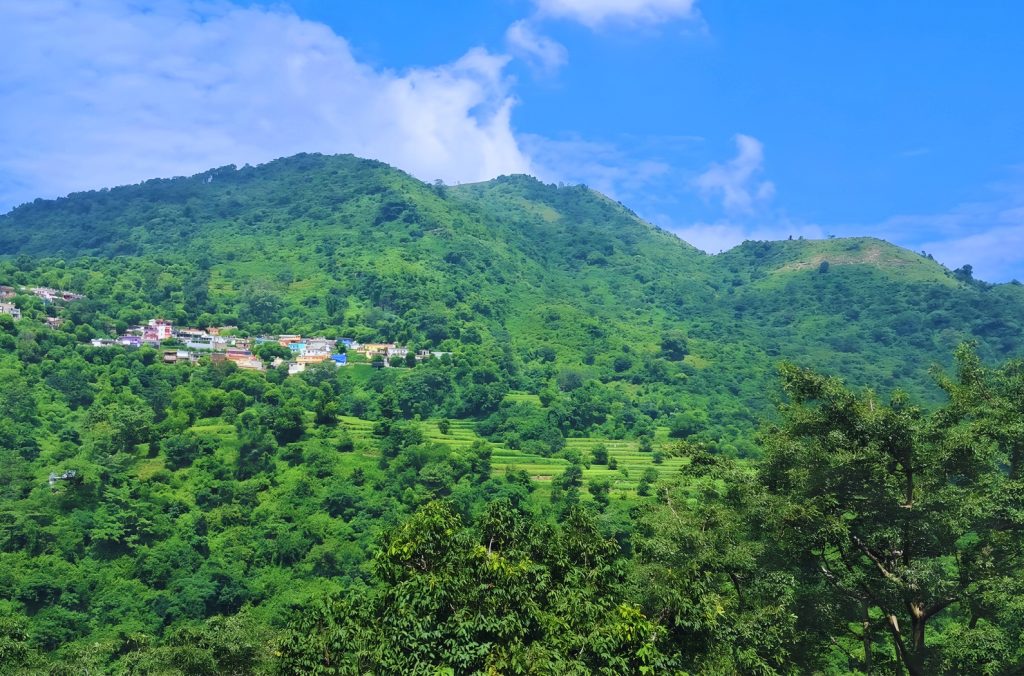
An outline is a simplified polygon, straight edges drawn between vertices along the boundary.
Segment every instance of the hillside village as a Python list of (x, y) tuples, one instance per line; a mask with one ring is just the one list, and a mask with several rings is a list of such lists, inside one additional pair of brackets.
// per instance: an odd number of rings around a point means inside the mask
[[(442, 356), (449, 353), (424, 350), (413, 352), (410, 348), (391, 343), (362, 343), (349, 338), (331, 339), (324, 337), (305, 337), (295, 334), (248, 337), (236, 335), (237, 327), (232, 326), (200, 328), (185, 327), (177, 328), (169, 321), (153, 318), (146, 325), (131, 328), (115, 339), (91, 339), (93, 347), (165, 347), (162, 357), (164, 364), (195, 363), (205, 357), (214, 363), (228, 361), (243, 369), (262, 371), (287, 364), (289, 374), (301, 373), (310, 365), (329, 362), (338, 367), (350, 365), (349, 354), (353, 353), (361, 356), (365, 363), (381, 368), (412, 366), (423, 360)], [(261, 346), (274, 345), (287, 349), (288, 356), (275, 355), (268, 363), (259, 353), (268, 353)]]
[[(41, 299), (46, 304), (57, 302), (69, 302), (84, 299), (83, 295), (71, 292), (45, 287), (17, 287), (0, 285), (0, 315), (9, 315), (15, 320), (20, 320), (22, 316), (21, 309), (12, 301), (18, 293), (33, 295)], [(46, 317), (46, 323), (52, 327), (58, 326), (63, 321), (58, 317)]]
[[(244, 369), (262, 371), (287, 364), (289, 374), (301, 373), (309, 366), (329, 361), (337, 367), (350, 365), (349, 355), (359, 355), (358, 362), (381, 368), (412, 366), (421, 361), (450, 354), (446, 352), (413, 349), (392, 343), (362, 343), (350, 338), (305, 337), (295, 334), (248, 337), (240, 335), (237, 326), (209, 327), (205, 329), (188, 327), (175, 327), (171, 321), (153, 317), (147, 324), (130, 328), (116, 338), (94, 338), (89, 341), (92, 347), (163, 348), (162, 361), (168, 364), (193, 364), (205, 357), (214, 363), (229, 361)], [(19, 321), (23, 315), (13, 300), (18, 293), (35, 295), (47, 304), (71, 302), (84, 299), (81, 294), (44, 287), (24, 287), (0, 286), (0, 313)], [(268, 362), (260, 356), (261, 346), (270, 344), (288, 349), (287, 356), (276, 355)], [(46, 323), (55, 328), (63, 321), (60, 317), (45, 317)]]

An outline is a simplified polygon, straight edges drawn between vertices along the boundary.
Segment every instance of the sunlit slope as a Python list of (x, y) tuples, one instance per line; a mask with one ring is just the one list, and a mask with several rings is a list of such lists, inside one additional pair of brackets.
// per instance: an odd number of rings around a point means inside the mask
[[(948, 361), (953, 347), (962, 340), (977, 340), (986, 359), (1021, 355), (1024, 336), (1024, 294), (1017, 285), (992, 286), (958, 278), (926, 256), (871, 238), (750, 242), (712, 257), (641, 219), (624, 206), (583, 186), (557, 187), (521, 175), (454, 187), (429, 185), (383, 163), (346, 156), (298, 155), (255, 167), (225, 167), (186, 177), (35, 201), (0, 217), (0, 251), (3, 255), (74, 260), (94, 272), (67, 274), (52, 266), (50, 276), (67, 287), (122, 299), (118, 302), (186, 322), (238, 322), (255, 331), (344, 333), (441, 347), (469, 343), (495, 344), (536, 378), (553, 378), (566, 367), (600, 380), (636, 398), (708, 411), (717, 425), (747, 429), (771, 408), (775, 365), (784, 358), (842, 375), (853, 383), (906, 387), (925, 397), (936, 395), (928, 368)], [(154, 282), (123, 289), (114, 267), (101, 263), (117, 256), (145, 263)], [(672, 331), (689, 337), (689, 354), (683, 361), (663, 363), (660, 343)]]

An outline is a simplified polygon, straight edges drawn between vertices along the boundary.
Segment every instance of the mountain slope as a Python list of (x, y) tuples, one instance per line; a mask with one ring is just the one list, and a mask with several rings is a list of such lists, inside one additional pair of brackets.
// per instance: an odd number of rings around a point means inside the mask
[[(707, 412), (706, 440), (746, 438), (756, 419), (770, 410), (776, 362), (784, 358), (843, 375), (854, 383), (906, 387), (921, 397), (935, 396), (928, 370), (933, 363), (947, 363), (954, 344), (975, 338), (988, 359), (1021, 354), (1024, 295), (1017, 285), (988, 286), (956, 278), (934, 261), (875, 239), (746, 243), (719, 256), (708, 256), (605, 197), (583, 187), (558, 188), (521, 175), (457, 187), (431, 186), (380, 163), (346, 156), (299, 155), (255, 167), (224, 167), (186, 178), (166, 179), (28, 204), (0, 217), (0, 249), (9, 259), (0, 269), (3, 279), (73, 288), (92, 300), (68, 311), (85, 336), (160, 315), (181, 323), (238, 324), (251, 331), (334, 333), (450, 349), (476, 344), (501, 354), (517, 388), (537, 393), (569, 371), (594, 380), (657, 419), (681, 410)], [(682, 362), (666, 359), (660, 343), (675, 331), (688, 336), (690, 353)]]

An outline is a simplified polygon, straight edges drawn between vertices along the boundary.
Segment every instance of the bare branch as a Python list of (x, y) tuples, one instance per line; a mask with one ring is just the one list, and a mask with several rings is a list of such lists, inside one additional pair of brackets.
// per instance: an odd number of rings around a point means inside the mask
[(884, 577), (889, 580), (897, 583), (904, 586), (905, 584), (901, 577), (888, 570), (879, 556), (874, 552), (861, 540), (857, 537), (853, 535), (852, 541), (857, 548), (863, 553), (873, 562)]

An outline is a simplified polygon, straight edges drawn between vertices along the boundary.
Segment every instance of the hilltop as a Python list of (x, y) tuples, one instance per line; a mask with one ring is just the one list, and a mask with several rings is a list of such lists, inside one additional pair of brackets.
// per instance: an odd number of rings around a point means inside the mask
[(873, 268), (903, 283), (924, 282), (955, 286), (957, 281), (948, 270), (932, 259), (877, 238), (865, 237), (849, 237), (820, 240), (793, 239), (769, 242), (746, 242), (721, 254), (721, 262), (728, 264), (740, 260), (745, 267), (771, 272), (772, 278), (778, 280), (788, 273), (820, 270), (822, 263), (827, 263), (826, 269), (836, 266), (863, 266)]

